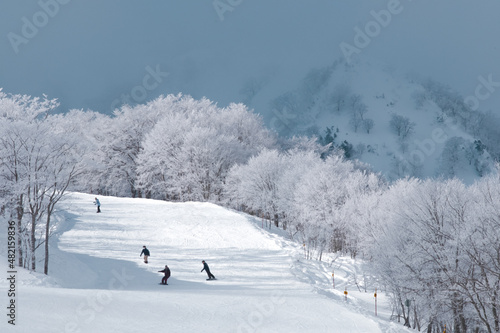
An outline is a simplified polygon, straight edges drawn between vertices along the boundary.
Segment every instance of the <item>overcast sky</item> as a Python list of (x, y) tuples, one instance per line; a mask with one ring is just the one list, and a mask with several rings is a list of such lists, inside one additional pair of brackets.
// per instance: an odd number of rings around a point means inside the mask
[[(370, 42), (358, 49), (361, 57), (407, 72), (429, 77), (449, 85), (464, 95), (473, 95), (481, 76), (486, 78), (490, 75), (498, 85), (487, 99), (481, 101), (481, 108), (499, 111), (500, 101), (500, 0), (364, 0), (356, 1), (334, 0), (155, 0), (148, 1), (87, 0), (42, 0), (38, 1), (0, 1), (0, 85), (6, 93), (19, 93), (39, 96), (44, 93), (60, 100), (62, 109), (79, 108), (108, 112), (129, 94), (133, 102), (143, 102), (162, 94), (182, 92), (198, 98), (205, 96), (223, 105), (243, 100), (239, 90), (249, 78), (270, 75), (281, 78), (285, 85), (299, 80), (309, 69), (328, 65), (343, 55), (340, 46), (342, 42), (355, 46), (357, 31), (372, 27)], [(384, 18), (384, 24), (377, 23), (373, 12)], [(390, 18), (382, 15), (387, 12), (392, 13)]]

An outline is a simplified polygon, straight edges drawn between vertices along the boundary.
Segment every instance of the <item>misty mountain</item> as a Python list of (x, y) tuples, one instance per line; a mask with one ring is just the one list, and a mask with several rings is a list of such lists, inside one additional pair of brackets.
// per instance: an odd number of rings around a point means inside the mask
[[(323, 145), (331, 144), (331, 148), (339, 148), (344, 150), (345, 157), (360, 160), (372, 166), (375, 171), (382, 172), (388, 179), (395, 179), (408, 176), (421, 178), (434, 177), (452, 178), (457, 177), (469, 182), (488, 173), (500, 156), (496, 143), (500, 137), (499, 120), (494, 114), (478, 110), (453, 89), (433, 80), (412, 75), (403, 75), (392, 68), (377, 64), (359, 61), (348, 63), (342, 59), (328, 66), (311, 70), (300, 80), (295, 88), (272, 99), (270, 104), (271, 126), (283, 136), (302, 135), (317, 137)], [(248, 104), (259, 103), (259, 93), (248, 97)]]

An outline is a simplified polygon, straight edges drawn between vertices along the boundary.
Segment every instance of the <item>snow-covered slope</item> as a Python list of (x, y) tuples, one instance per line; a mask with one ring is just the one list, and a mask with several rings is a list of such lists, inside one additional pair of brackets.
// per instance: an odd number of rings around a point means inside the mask
[[(293, 332), (407, 332), (401, 325), (389, 320), (391, 314), (384, 293), (378, 295), (379, 314), (375, 317), (373, 291), (377, 286), (375, 282), (368, 283), (367, 292), (355, 286), (363, 283), (362, 263), (339, 257), (332, 263), (309, 261), (303, 259), (300, 245), (287, 241), (278, 230), (269, 232), (261, 228), (261, 221), (208, 203), (169, 203), (150, 200), (101, 197), (102, 213), (96, 215), (92, 195), (70, 194), (64, 201), (58, 214), (58, 233), (54, 236), (51, 248), (50, 277), (19, 269), (17, 283), (17, 318), (15, 327), (8, 325), (5, 317), (1, 324), (1, 332), (146, 332), (160, 329), (172, 332)], [(162, 275), (158, 272), (167, 263), (173, 272), (168, 286), (158, 285)], [(218, 281), (205, 281), (206, 274), (201, 272), (203, 258), (207, 261)], [(143, 263), (139, 255), (143, 245), (147, 245), (151, 252), (149, 264)], [(7, 272), (5, 255), (3, 253), (0, 268)], [(8, 283), (2, 278), (0, 288), (5, 291)], [(335, 273), (335, 289), (332, 288), (332, 269)], [(342, 293), (349, 290), (347, 302)], [(6, 305), (5, 292), (1, 303)]]

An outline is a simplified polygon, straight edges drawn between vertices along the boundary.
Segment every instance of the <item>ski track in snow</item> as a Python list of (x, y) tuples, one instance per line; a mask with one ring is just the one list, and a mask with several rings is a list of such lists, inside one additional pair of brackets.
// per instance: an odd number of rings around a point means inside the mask
[[(356, 261), (340, 257), (328, 263), (305, 259), (300, 245), (285, 239), (283, 231), (274, 229), (270, 232), (262, 228), (260, 220), (207, 203), (173, 203), (143, 199), (100, 197), (102, 213), (96, 214), (92, 195), (72, 193), (67, 196), (60, 206), (59, 232), (53, 236), (51, 251), (50, 278), (37, 273), (20, 272), (18, 331), (7, 326), (8, 332), (146, 332), (163, 327), (170, 332), (316, 332), (394, 333), (409, 332), (399, 324), (388, 321), (390, 311), (381, 292), (379, 298), (380, 309), (378, 318), (373, 315), (373, 290), (358, 292), (354, 282), (359, 280)], [(167, 264), (173, 272), (167, 286), (159, 285), (162, 275), (159, 271)], [(218, 281), (207, 281), (201, 260), (206, 260)], [(144, 244), (152, 252), (147, 265), (139, 256)], [(332, 268), (335, 272), (335, 289), (332, 288)], [(344, 299), (343, 289), (349, 289), (348, 300)]]

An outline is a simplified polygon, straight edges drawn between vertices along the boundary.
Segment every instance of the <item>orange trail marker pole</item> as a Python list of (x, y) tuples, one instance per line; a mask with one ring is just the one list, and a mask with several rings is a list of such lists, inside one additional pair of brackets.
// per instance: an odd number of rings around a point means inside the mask
[(377, 316), (377, 289), (376, 289), (374, 294), (375, 302), (375, 316)]

